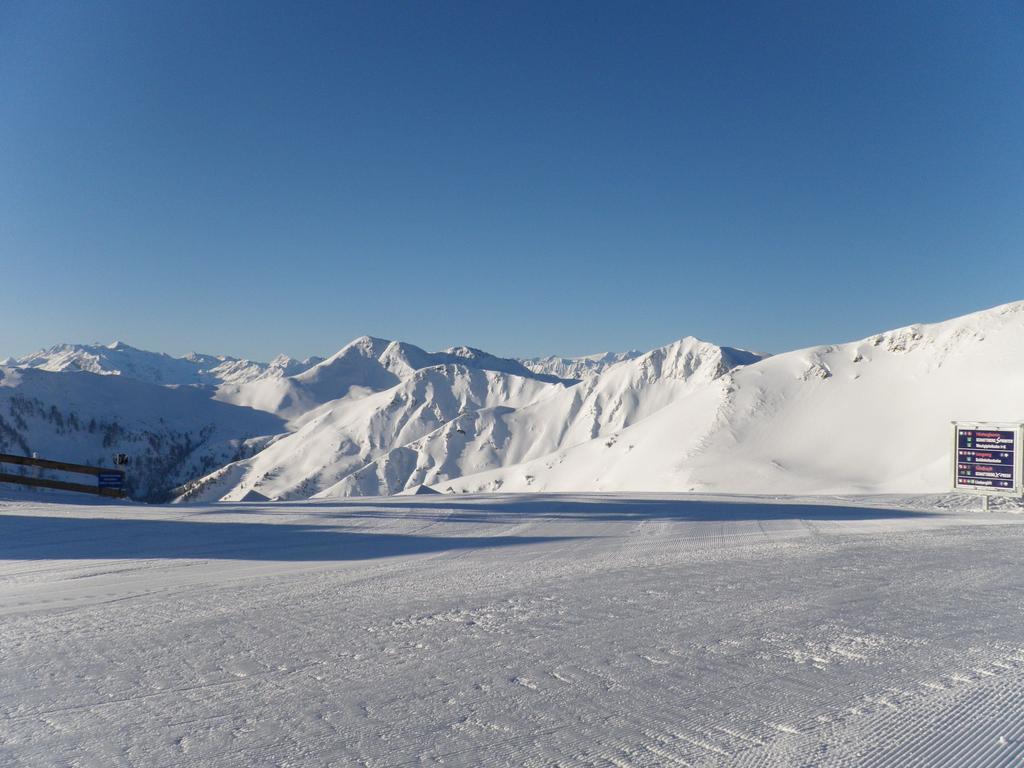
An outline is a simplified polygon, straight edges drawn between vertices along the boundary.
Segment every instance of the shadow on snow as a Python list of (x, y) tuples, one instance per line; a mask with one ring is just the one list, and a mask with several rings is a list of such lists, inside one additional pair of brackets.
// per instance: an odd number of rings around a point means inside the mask
[(810, 520), (835, 521), (874, 520), (929, 517), (935, 513), (898, 508), (858, 506), (847, 504), (806, 503), (793, 499), (753, 499), (742, 501), (693, 498), (645, 498), (641, 496), (536, 494), (532, 495), (496, 496), (485, 499), (448, 496), (425, 498), (386, 497), (379, 500), (358, 499), (304, 502), (222, 503), (202, 514), (261, 514), (301, 510), (305, 513), (338, 520), (359, 518), (507, 524), (526, 518), (551, 521), (632, 522), (647, 520), (672, 520), (690, 522), (717, 522), (751, 520)]
[(519, 537), (515, 536), (471, 537), (424, 536), (380, 533), (359, 533), (328, 526), (239, 522), (195, 522), (163, 520), (0, 515), (0, 560), (79, 559), (228, 559), (274, 561), (335, 561), (360, 560), (467, 549), (488, 548), (568, 540), (573, 537)]

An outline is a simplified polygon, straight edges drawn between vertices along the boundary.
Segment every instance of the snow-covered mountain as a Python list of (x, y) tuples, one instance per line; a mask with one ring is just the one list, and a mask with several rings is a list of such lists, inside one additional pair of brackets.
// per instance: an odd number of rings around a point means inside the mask
[(206, 385), (215, 387), (225, 383), (241, 385), (265, 378), (278, 378), (295, 375), (320, 362), (323, 358), (310, 358), (300, 361), (282, 355), (268, 363), (257, 362), (225, 356), (216, 356), (194, 353), (178, 358), (165, 354), (138, 349), (118, 340), (110, 344), (61, 344), (18, 358), (8, 358), (0, 363), (6, 366), (32, 368), (53, 372), (88, 372), (96, 374), (121, 376), (152, 384), (163, 385)]
[[(688, 391), (706, 384), (738, 365), (753, 363), (760, 357), (740, 350), (725, 349), (689, 338), (626, 361), (577, 383), (536, 375), (521, 366), (471, 350), (454, 349), (434, 356), (395, 341), (382, 349), (383, 342), (368, 338), (358, 340), (338, 354), (342, 360), (362, 361), (364, 387), (379, 386), (385, 371), (395, 377), (396, 385), (373, 395), (346, 396), (305, 413), (299, 429), (253, 458), (219, 470), (190, 489), (187, 499), (240, 499), (253, 490), (271, 498), (391, 494), (425, 483), (434, 483), (489, 468), (513, 464), (620, 429), (659, 410)], [(346, 365), (343, 380), (354, 380), (352, 365)], [(490, 366), (492, 370), (481, 372), (466, 364)], [(316, 368), (297, 378), (312, 377)], [(375, 359), (381, 367), (366, 367)], [(439, 360), (439, 365), (419, 367)]]
[(558, 377), (531, 371), (516, 360), (501, 358), (467, 347), (457, 347), (436, 353), (430, 353), (412, 344), (364, 336), (356, 339), (328, 358), (294, 376), (268, 377), (238, 385), (226, 384), (218, 388), (218, 399), (275, 413), (295, 421), (295, 428), (314, 416), (317, 408), (343, 398), (356, 399), (394, 387), (418, 370), (445, 365), (459, 365), (475, 369), (505, 373), (546, 383), (563, 383)]
[(0, 452), (27, 456), (36, 451), (41, 457), (109, 467), (113, 453), (124, 452), (131, 456), (127, 489), (135, 498), (155, 500), (167, 499), (171, 489), (232, 460), (247, 456), (262, 448), (269, 437), (284, 430), (283, 421), (270, 414), (215, 401), (209, 390), (193, 387), (158, 386), (123, 376), (105, 376), (79, 371), (54, 372), (30, 368), (0, 367)]
[(279, 358), (267, 364), (200, 355), (176, 358), (123, 346), (61, 346), (18, 360), (0, 382), (0, 450), (93, 462), (105, 460), (124, 432), (117, 449), (143, 457), (137, 492), (154, 499), (176, 484), (185, 500), (241, 499), (253, 493), (273, 499), (393, 494), (428, 486), (440, 491), (704, 491), (778, 493), (869, 492), (939, 492), (948, 488), (950, 420), (1024, 420), (1024, 301), (931, 325), (915, 325), (844, 344), (809, 348), (768, 357), (687, 338), (655, 350), (566, 358), (505, 359), (463, 346), (432, 353), (403, 342), (361, 336), (326, 359), (302, 361)]
[[(317, 466), (289, 473), (286, 466), (281, 476), (301, 475), (294, 485), (320, 491), (315, 478), (322, 475), (334, 483), (352, 460), (348, 455), (351, 445), (366, 443), (359, 451), (365, 461), (403, 441), (417, 439), (464, 410), (502, 403), (521, 404), (550, 389), (562, 389), (562, 379), (529, 370), (518, 361), (496, 357), (470, 347), (457, 347), (431, 354), (411, 344), (361, 336), (328, 358), (297, 361), (282, 356), (266, 364), (225, 357), (194, 354), (181, 358), (140, 350), (119, 342), (108, 345), (61, 345), (19, 359), (6, 369), (6, 379), (21, 388), (46, 389), (48, 398), (27, 394), (37, 405), (19, 411), (21, 394), (14, 395), (10, 427), (0, 423), (8, 448), (15, 453), (39, 452), (44, 457), (93, 463), (108, 462), (114, 443), (106, 434), (106, 427), (129, 436), (117, 448), (136, 457), (141, 474), (133, 476), (133, 493), (153, 499), (233, 460), (243, 459), (267, 445), (284, 439), (282, 446), (267, 454), (257, 471), (265, 475), (277, 452), (290, 451), (295, 441), (284, 440), (288, 432), (317, 433), (310, 446), (324, 440), (343, 446), (340, 458), (324, 449)], [(377, 407), (386, 412), (395, 393), (373, 399), (372, 395), (404, 386), (407, 391), (406, 414), (374, 415)], [(283, 479), (275, 495), (292, 496), (301, 492)], [(45, 412), (54, 418), (31, 421), (18, 415)], [(205, 452), (193, 461), (192, 452), (201, 445)], [(152, 397), (152, 413), (146, 413), (146, 397)], [(100, 430), (100, 451), (91, 437)], [(80, 435), (79, 424), (96, 425)], [(159, 464), (162, 477), (149, 476)], [(123, 393), (122, 403), (110, 393)]]
[(397, 447), (410, 443), (467, 413), (490, 407), (512, 408), (534, 402), (563, 389), (562, 384), (450, 363), (411, 370), (391, 388), (357, 397), (345, 396), (314, 410), (294, 433), (278, 439), (257, 455), (217, 470), (186, 489), (183, 500), (237, 500), (254, 491), (273, 499), (307, 498), (335, 484), (347, 475)]
[(761, 493), (941, 492), (949, 489), (951, 420), (1024, 420), (1024, 301), (931, 325), (913, 325), (846, 344), (816, 347), (773, 356), (716, 379), (647, 418), (614, 433), (510, 467), (503, 467), (445, 483), (455, 491), (548, 491), (567, 490), (756, 492)]
[(121, 342), (104, 345), (61, 344), (20, 358), (8, 358), (2, 364), (57, 372), (83, 371), (103, 375), (121, 376), (152, 384), (214, 387), (219, 401), (246, 406), (294, 419), (319, 406), (350, 394), (360, 396), (392, 387), (414, 371), (438, 365), (459, 364), (483, 370), (497, 371), (551, 383), (561, 382), (561, 377), (531, 370), (516, 360), (496, 357), (480, 350), (463, 346), (432, 353), (410, 344), (363, 336), (351, 342), (327, 359), (316, 357), (299, 361), (282, 355), (267, 363), (194, 353), (181, 358), (135, 348)]
[(737, 367), (757, 362), (761, 357), (745, 351), (719, 347), (690, 337), (607, 368), (603, 373), (587, 376), (580, 383), (518, 408), (508, 403), (461, 414), (458, 418), (414, 443), (402, 443), (396, 448), (317, 494), (321, 497), (392, 494), (423, 484), (444, 486), (445, 481), (489, 469), (516, 465), (564, 448), (609, 435), (653, 415), (680, 398), (707, 385)]

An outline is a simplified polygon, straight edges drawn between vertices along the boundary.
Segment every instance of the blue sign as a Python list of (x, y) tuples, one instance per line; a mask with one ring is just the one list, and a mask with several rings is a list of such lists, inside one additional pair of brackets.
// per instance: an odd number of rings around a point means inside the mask
[(122, 489), (124, 485), (124, 475), (119, 472), (99, 472), (97, 476), (98, 486), (100, 488)]
[(968, 428), (957, 425), (956, 432), (955, 487), (962, 490), (1013, 492), (1017, 490), (1019, 481), (1018, 459), (1021, 448), (1018, 444), (1018, 431), (1013, 429), (986, 428), (983, 424)]

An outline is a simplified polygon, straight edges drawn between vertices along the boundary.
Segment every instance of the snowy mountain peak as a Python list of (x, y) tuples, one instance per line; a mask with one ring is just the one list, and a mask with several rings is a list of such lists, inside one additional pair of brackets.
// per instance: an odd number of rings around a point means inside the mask
[[(320, 498), (398, 493), (426, 484), (444, 488), (449, 481), (500, 468), (511, 468), (534, 459), (556, 466), (558, 453), (596, 438), (614, 444), (618, 431), (646, 418), (655, 418), (663, 408), (742, 365), (759, 361), (762, 357), (738, 350), (726, 349), (689, 337), (632, 359), (623, 360), (568, 387), (553, 388), (532, 402), (515, 408), (508, 404), (466, 411), (413, 442), (402, 444), (357, 468), (317, 494)], [(417, 372), (415, 380), (429, 381), (447, 369), (433, 368)], [(461, 365), (450, 366), (456, 370), (465, 368)], [(486, 487), (496, 491), (500, 485)], [(458, 359), (453, 350), (447, 352)]]
[(284, 368), (298, 361), (284, 354), (280, 354), (272, 359), (269, 364), (271, 367)]
[(388, 346), (392, 343), (390, 340), (374, 337), (367, 335), (363, 335), (353, 340), (340, 350), (339, 354), (344, 353), (349, 353), (356, 349), (366, 356), (379, 357)]
[(624, 364), (637, 369), (645, 380), (652, 381), (663, 378), (671, 378), (687, 380), (703, 369), (707, 379), (717, 378), (735, 367), (755, 363), (762, 359), (762, 355), (727, 347), (722, 347), (688, 336), (640, 356)]
[(380, 356), (380, 361), (383, 366), (397, 375), (404, 376), (409, 374), (416, 370), (431, 366), (437, 362), (434, 356), (417, 346), (402, 341), (392, 341)]
[(494, 358), (494, 356), (481, 350), (466, 346), (455, 346), (447, 349), (446, 352), (450, 355), (461, 358), (472, 359)]

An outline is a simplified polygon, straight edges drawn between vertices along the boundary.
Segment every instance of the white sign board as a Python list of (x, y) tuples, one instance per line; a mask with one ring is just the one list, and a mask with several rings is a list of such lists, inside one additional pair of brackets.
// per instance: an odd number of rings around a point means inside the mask
[(1024, 426), (1018, 423), (954, 422), (953, 457), (953, 486), (956, 491), (981, 494), (1020, 495), (1024, 492), (1022, 485), (1024, 450)]

